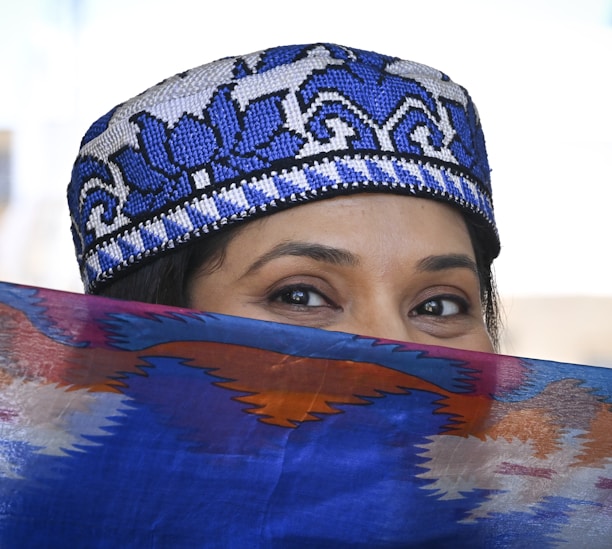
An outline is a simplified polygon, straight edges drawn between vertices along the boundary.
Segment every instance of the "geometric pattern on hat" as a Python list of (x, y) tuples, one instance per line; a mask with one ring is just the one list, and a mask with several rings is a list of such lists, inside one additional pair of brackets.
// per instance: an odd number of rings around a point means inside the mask
[(310, 201), (357, 192), (385, 192), (425, 197), (447, 202), (481, 222), (481, 238), (494, 257), (500, 248), (493, 212), (488, 162), (478, 114), (466, 90), (435, 69), (389, 56), (327, 44), (277, 47), (244, 56), (228, 58), (176, 75), (115, 108), (91, 126), (83, 140), (68, 189), (73, 237), (86, 290), (94, 293), (102, 284), (138, 267), (145, 260), (233, 224)]

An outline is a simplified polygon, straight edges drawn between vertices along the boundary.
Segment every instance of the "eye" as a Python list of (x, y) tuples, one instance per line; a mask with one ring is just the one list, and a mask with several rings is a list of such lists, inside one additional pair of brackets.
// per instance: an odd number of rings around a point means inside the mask
[(411, 316), (422, 315), (443, 317), (464, 314), (468, 311), (468, 304), (465, 299), (454, 295), (449, 295), (447, 296), (437, 296), (423, 302), (419, 305), (411, 312)]
[(271, 301), (280, 302), (289, 305), (305, 307), (318, 307), (329, 306), (330, 302), (320, 293), (314, 288), (307, 286), (289, 286), (281, 289), (271, 296)]

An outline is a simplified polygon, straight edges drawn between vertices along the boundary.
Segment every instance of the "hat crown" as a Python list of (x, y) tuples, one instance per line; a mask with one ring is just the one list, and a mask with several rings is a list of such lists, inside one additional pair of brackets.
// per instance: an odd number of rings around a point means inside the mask
[(327, 44), (276, 47), (244, 56), (227, 58), (175, 75), (119, 106), (93, 124), (83, 139), (68, 191), (75, 244), (85, 283), (90, 289), (146, 258), (236, 221), (304, 202), (344, 193), (373, 190), (425, 196), (448, 201), (484, 219), (496, 242), (487, 159), (483, 135), (476, 110), (467, 92), (436, 69), (389, 56)]

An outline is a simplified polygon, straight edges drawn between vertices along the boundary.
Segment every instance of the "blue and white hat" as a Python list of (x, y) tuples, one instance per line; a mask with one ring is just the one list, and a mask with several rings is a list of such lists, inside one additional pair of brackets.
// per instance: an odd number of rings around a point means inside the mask
[(476, 109), (466, 90), (435, 69), (389, 56), (328, 44), (278, 47), (238, 57), (227, 58), (178, 74), (115, 108), (94, 123), (84, 137), (68, 189), (73, 235), (84, 284), (90, 293), (150, 259), (186, 245), (234, 223), (255, 218), (307, 202), (351, 193), (382, 192), (431, 198), (457, 206), (481, 228), (479, 236), (492, 259), (499, 253), (499, 242), (493, 214), (490, 177), (484, 139)]

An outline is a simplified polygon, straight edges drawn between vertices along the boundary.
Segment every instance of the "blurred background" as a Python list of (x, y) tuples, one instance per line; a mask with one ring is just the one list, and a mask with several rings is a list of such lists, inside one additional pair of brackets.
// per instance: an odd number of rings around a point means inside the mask
[(610, 253), (612, 233), (612, 0), (451, 0), (405, 1), (311, 0), (305, 4), (273, 0), (214, 2), (199, 0), (0, 0), (0, 280), (81, 292), (71, 239), (64, 193), (81, 137), (92, 122), (115, 105), (174, 73), (229, 55), (241, 54), (280, 44), (328, 41), (414, 60), (437, 67), (470, 90), (483, 120), (493, 173), (494, 199), (503, 248), (496, 267), (498, 285), (505, 307), (504, 353), (531, 357), (612, 366), (612, 259)]

